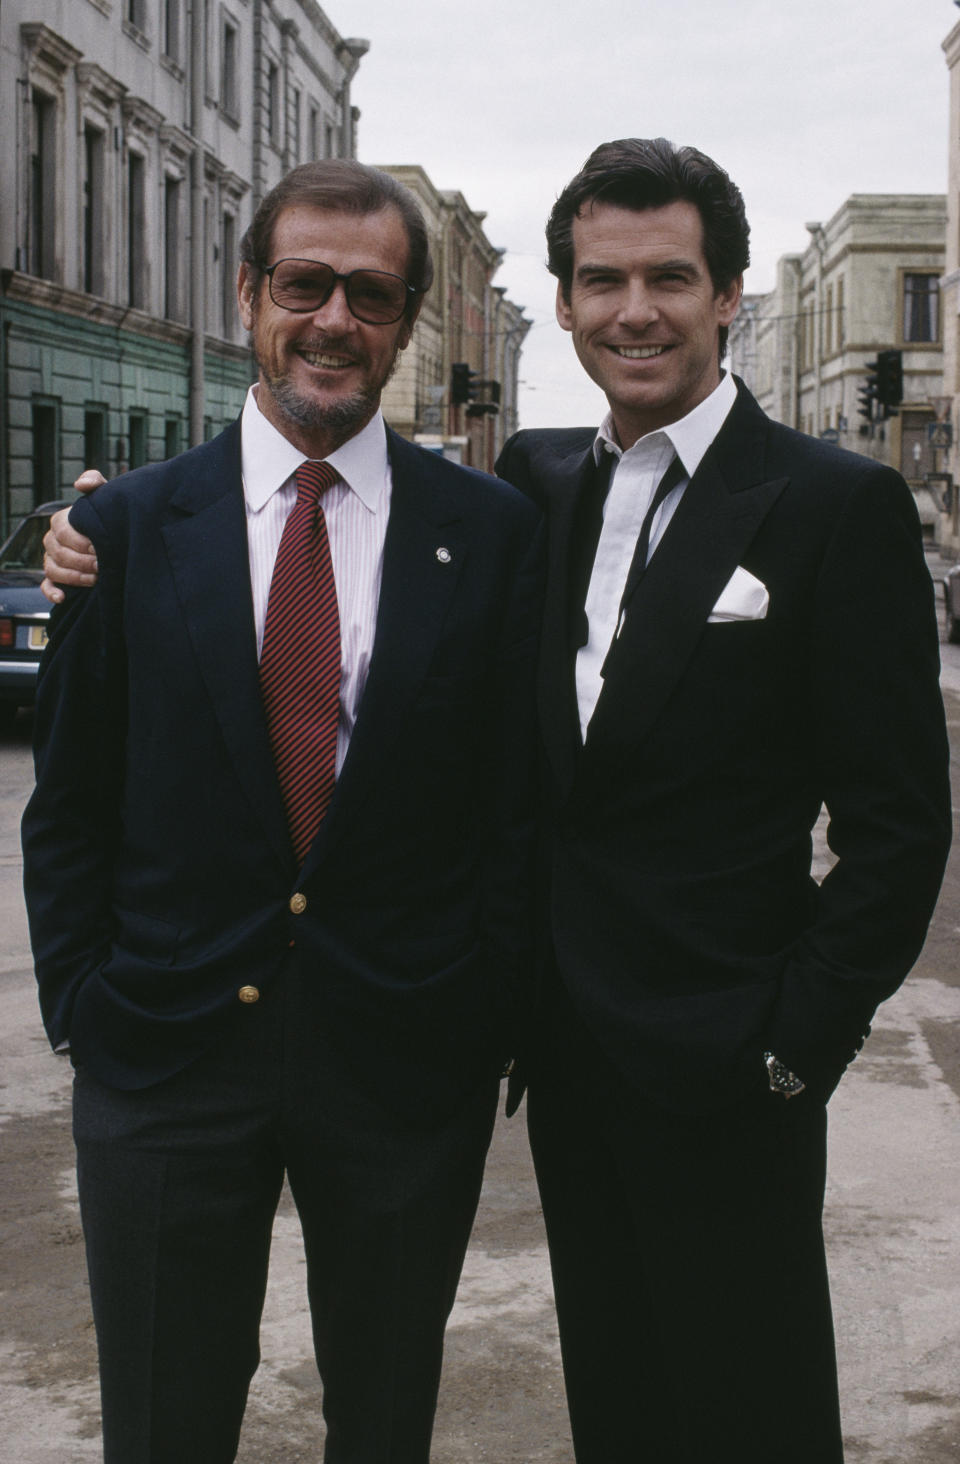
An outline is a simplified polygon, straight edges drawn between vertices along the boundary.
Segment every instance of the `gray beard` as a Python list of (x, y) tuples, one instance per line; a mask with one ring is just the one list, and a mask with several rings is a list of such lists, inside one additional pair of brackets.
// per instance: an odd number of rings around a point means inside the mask
[(379, 403), (380, 391), (371, 389), (359, 391), (332, 404), (322, 405), (312, 399), (301, 396), (285, 377), (277, 379), (266, 377), (267, 386), (282, 413), (300, 428), (310, 431), (322, 430), (333, 435), (343, 442), (360, 430), (373, 415)]

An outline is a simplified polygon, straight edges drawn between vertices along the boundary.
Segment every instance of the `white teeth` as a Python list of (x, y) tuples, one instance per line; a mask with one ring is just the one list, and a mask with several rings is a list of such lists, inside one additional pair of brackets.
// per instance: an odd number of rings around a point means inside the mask
[(337, 368), (351, 365), (349, 358), (317, 352), (301, 351), (301, 355), (309, 364), (320, 367)]
[(618, 354), (627, 359), (646, 359), (658, 356), (667, 349), (664, 345), (633, 348), (623, 346), (615, 347)]

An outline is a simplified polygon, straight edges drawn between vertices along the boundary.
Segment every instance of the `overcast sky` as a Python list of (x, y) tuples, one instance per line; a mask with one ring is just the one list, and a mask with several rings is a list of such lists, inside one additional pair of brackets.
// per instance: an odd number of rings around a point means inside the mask
[(421, 165), (437, 187), (462, 191), (472, 209), (486, 213), (485, 231), (506, 254), (496, 279), (534, 322), (523, 349), (522, 425), (576, 425), (598, 421), (602, 400), (579, 369), (567, 336), (553, 322), (553, 284), (544, 268), (543, 222), (556, 196), (598, 142), (619, 137), (661, 135), (702, 148), (725, 167), (743, 191), (752, 228), (752, 259), (745, 288), (758, 293), (772, 288), (778, 256), (805, 248), (807, 221), (828, 219), (852, 192), (946, 192), (948, 76), (941, 44), (960, 17), (950, 0), (808, 0), (788, 6), (778, 0), (436, 0), (322, 0), (341, 35), (366, 37), (372, 44), (354, 83), (354, 102), (360, 107), (359, 156), (368, 163)]

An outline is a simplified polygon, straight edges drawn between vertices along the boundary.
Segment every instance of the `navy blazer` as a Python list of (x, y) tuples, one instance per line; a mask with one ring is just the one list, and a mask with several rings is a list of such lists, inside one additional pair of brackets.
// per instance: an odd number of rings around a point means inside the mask
[[(912, 496), (895, 471), (773, 423), (739, 382), (737, 402), (693, 477), (628, 606), (583, 747), (576, 706), (569, 581), (577, 512), (594, 474), (593, 429), (521, 432), (507, 444), (497, 470), (547, 507), (548, 587), (539, 682), (540, 717), (551, 784), (551, 927), (556, 966), (577, 1009), (616, 1064), (643, 1092), (672, 1108), (693, 1111), (740, 1100), (766, 1078), (761, 1057), (767, 1047), (825, 1097), (859, 1046), (878, 1003), (896, 988), (919, 952), (940, 884), (951, 832), (947, 739), (938, 681), (938, 639), (933, 593)], [(766, 618), (717, 623), (710, 612), (738, 565), (763, 582), (770, 596)], [(836, 865), (820, 887), (810, 878), (811, 830), (824, 803)]]
[[(534, 681), (541, 584), (539, 514), (529, 501), (500, 481), (449, 463), (389, 433), (393, 488), (373, 656), (349, 751), (327, 815), (301, 870), (292, 853), (260, 696), (240, 466), (239, 423), (213, 441), (170, 461), (131, 472), (73, 506), (72, 521), (97, 547), (100, 580), (93, 590), (73, 593), (55, 617), (40, 674), (36, 719), (37, 788), (24, 817), (25, 884), (42, 1009), (49, 1036), (109, 1085), (133, 1088), (155, 1084), (203, 1050), (230, 1016), (242, 985), (269, 986), (293, 940), (306, 970), (316, 971), (316, 1017), (387, 1102), (430, 1120), (443, 1114), (510, 1052), (529, 963)], [(295, 891), (307, 896), (303, 914), (289, 908)]]

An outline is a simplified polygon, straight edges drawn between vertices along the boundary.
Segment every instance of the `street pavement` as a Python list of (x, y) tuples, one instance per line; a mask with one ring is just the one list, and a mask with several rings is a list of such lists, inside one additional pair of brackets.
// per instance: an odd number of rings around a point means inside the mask
[[(955, 850), (925, 952), (909, 981), (879, 1013), (872, 1036), (830, 1104), (831, 1162), (826, 1212), (848, 1464), (957, 1464), (960, 1459), (960, 1084), (960, 852)], [(20, 888), (19, 816), (30, 788), (29, 720), (22, 717), (13, 733), (0, 733), (0, 1233), (0, 1464), (78, 1464), (99, 1459), (95, 1352), (88, 1307), (70, 1144), (68, 1064), (49, 1053), (37, 1016)], [(574, 1464), (566, 1422), (545, 1242), (521, 1117), (498, 1123), (479, 1214), (450, 1328), (433, 1456), (436, 1464)], [(305, 1298), (305, 1265), (292, 1203), (286, 1194), (276, 1221), (261, 1365), (252, 1390), (238, 1464), (289, 1464), (320, 1459), (323, 1434)], [(943, 686), (953, 744), (954, 806), (960, 808), (960, 648), (944, 646)], [(783, 1366), (791, 1367), (789, 1348), (771, 1317), (771, 1346), (784, 1346)], [(817, 859), (827, 867), (821, 830)], [(935, 579), (944, 566), (930, 557)]]

